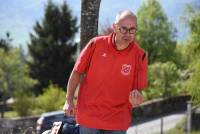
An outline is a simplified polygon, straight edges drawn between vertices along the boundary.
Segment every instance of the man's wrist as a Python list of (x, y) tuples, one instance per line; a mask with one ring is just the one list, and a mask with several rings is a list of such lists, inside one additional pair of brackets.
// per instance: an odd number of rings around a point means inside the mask
[(66, 102), (71, 103), (73, 103), (73, 97), (66, 97)]

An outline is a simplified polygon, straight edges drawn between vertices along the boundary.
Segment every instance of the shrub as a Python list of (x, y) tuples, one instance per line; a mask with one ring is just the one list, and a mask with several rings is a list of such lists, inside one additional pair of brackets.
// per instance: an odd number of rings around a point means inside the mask
[(65, 93), (62, 89), (55, 85), (51, 84), (45, 89), (44, 88), (44, 93), (42, 95), (38, 96), (37, 100), (37, 104), (38, 108), (42, 110), (44, 112), (52, 111), (57, 110), (61, 108), (62, 108), (63, 105), (65, 101)]
[(32, 95), (27, 95), (26, 93), (22, 92), (18, 92), (16, 96), (15, 101), (13, 105), (14, 112), (15, 110), (19, 116), (27, 116), (32, 114), (32, 109), (34, 109), (35, 103), (35, 97)]

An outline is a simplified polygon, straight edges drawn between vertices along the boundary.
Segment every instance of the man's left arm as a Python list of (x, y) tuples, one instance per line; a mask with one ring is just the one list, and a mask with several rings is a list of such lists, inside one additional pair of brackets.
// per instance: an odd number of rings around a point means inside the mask
[(137, 61), (137, 66), (138, 64), (136, 71), (136, 73), (133, 85), (133, 89), (130, 93), (129, 98), (129, 102), (133, 105), (131, 106), (136, 106), (142, 103), (143, 101), (142, 90), (146, 88), (148, 84), (147, 83), (147, 76), (148, 60), (147, 55), (144, 51), (140, 51)]

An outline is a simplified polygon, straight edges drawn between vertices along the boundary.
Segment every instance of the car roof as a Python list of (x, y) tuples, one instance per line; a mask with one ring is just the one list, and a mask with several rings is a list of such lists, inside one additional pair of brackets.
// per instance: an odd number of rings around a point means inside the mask
[(55, 111), (43, 113), (41, 116), (45, 117), (50, 116), (61, 114), (64, 114), (64, 111), (60, 110), (61, 111)]

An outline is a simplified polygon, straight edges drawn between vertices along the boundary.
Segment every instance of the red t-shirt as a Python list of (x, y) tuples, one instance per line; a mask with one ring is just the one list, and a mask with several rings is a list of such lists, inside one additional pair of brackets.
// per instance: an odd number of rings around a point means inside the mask
[(129, 95), (132, 89), (141, 89), (147, 86), (147, 80), (146, 76), (147, 70), (147, 59), (143, 50), (134, 42), (129, 45), (126, 49), (122, 50), (116, 50), (112, 41), (114, 34), (112, 34), (108, 36), (102, 36), (94, 38), (88, 43), (82, 51), (78, 58), (74, 67), (74, 70), (80, 73), (85, 73), (85, 76), (81, 83), (78, 98), (76, 116), (77, 122), (82, 125), (91, 128), (110, 130), (127, 130), (130, 124), (131, 118), (131, 105), (129, 102)]

